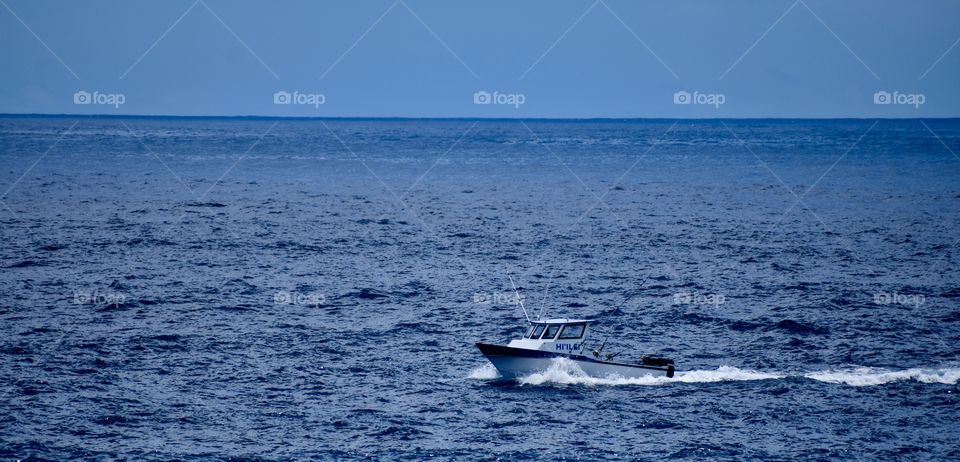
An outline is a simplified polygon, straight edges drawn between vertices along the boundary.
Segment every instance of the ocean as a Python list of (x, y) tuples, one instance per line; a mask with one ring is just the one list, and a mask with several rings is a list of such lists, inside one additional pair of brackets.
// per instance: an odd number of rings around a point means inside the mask
[[(2, 272), (0, 288), (0, 459), (22, 460), (960, 460), (960, 255), (960, 120), (432, 120), (0, 117)], [(478, 351), (474, 342), (505, 343), (526, 331), (518, 294), (530, 316), (595, 319), (589, 344), (633, 362), (643, 353), (674, 358), (676, 378), (587, 378), (567, 361), (518, 380), (502, 379)]]

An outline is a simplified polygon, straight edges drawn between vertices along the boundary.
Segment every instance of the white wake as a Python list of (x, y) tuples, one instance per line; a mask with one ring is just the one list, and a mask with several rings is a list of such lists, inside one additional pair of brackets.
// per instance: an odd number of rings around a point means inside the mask
[(824, 371), (805, 374), (804, 377), (814, 380), (831, 383), (845, 384), (852, 386), (869, 386), (878, 385), (905, 380), (914, 380), (918, 382), (925, 383), (957, 384), (960, 379), (960, 368), (944, 368), (934, 369), (914, 368), (903, 370), (892, 370), (876, 368), (859, 367), (851, 369)]
[(603, 378), (589, 377), (576, 363), (565, 358), (554, 360), (550, 368), (541, 373), (535, 373), (519, 379), (522, 384), (537, 385), (545, 383), (599, 385), (659, 385), (673, 382), (696, 383), (775, 379), (783, 376), (776, 374), (745, 370), (728, 366), (722, 366), (715, 370), (678, 371), (674, 378), (647, 376), (629, 378), (613, 375)]
[[(816, 381), (854, 386), (874, 386), (898, 381), (911, 380), (923, 383), (957, 384), (960, 380), (960, 368), (914, 368), (903, 370), (893, 370), (877, 368), (857, 367), (805, 373), (789, 373), (756, 371), (729, 366), (721, 366), (713, 370), (700, 370), (678, 371), (673, 378), (646, 376), (635, 378), (626, 378), (618, 376), (611, 376), (600, 378), (588, 376), (576, 363), (565, 358), (557, 358), (546, 371), (525, 376), (517, 379), (523, 385), (560, 384), (606, 385), (661, 385), (673, 383), (703, 383), (737, 381), (771, 380), (792, 377), (802, 377)], [(471, 371), (467, 378), (485, 380), (501, 377), (492, 364), (488, 363)]]

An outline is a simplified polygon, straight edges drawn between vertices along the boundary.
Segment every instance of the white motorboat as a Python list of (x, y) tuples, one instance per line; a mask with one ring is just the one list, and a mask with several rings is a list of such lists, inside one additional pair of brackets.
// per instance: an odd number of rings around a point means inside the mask
[(557, 358), (565, 358), (575, 363), (589, 376), (599, 378), (614, 377), (635, 378), (646, 376), (664, 376), (672, 378), (676, 369), (672, 360), (664, 358), (645, 356), (635, 363), (619, 362), (614, 360), (617, 354), (603, 353), (605, 344), (585, 355), (585, 341), (592, 324), (592, 320), (558, 319), (546, 320), (528, 321), (530, 326), (523, 338), (511, 340), (507, 345), (476, 343), (481, 352), (496, 368), (503, 377), (512, 378), (523, 376), (547, 370)]

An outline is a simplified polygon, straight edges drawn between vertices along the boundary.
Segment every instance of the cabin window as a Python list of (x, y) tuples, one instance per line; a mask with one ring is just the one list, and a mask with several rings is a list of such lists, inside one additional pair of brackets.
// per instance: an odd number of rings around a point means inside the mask
[(523, 337), (524, 338), (528, 338), (532, 337), (533, 332), (535, 328), (532, 324), (531, 326)]
[(541, 324), (542, 325), (537, 325), (534, 329), (532, 334), (529, 338), (535, 339), (539, 339), (543, 331), (546, 326)]
[(585, 324), (568, 324), (570, 325), (565, 325), (560, 335), (559, 339), (578, 339), (582, 337), (584, 333), (585, 328)]
[(549, 325), (549, 326), (543, 336), (542, 339), (553, 339), (556, 335), (560, 327), (560, 325)]

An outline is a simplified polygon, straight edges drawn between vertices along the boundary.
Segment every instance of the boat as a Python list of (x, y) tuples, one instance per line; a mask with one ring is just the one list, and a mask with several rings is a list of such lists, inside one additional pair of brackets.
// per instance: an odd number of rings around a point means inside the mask
[(597, 378), (617, 377), (634, 378), (649, 376), (673, 378), (675, 371), (675, 364), (671, 359), (649, 356), (643, 356), (635, 363), (615, 361), (617, 354), (604, 353), (605, 340), (597, 350), (586, 353), (585, 341), (594, 321), (583, 319), (550, 319), (533, 321), (528, 319), (529, 328), (523, 338), (511, 340), (507, 345), (476, 343), (480, 351), (495, 367), (504, 378), (515, 378), (545, 371), (560, 358), (564, 358), (574, 363), (589, 376)]

